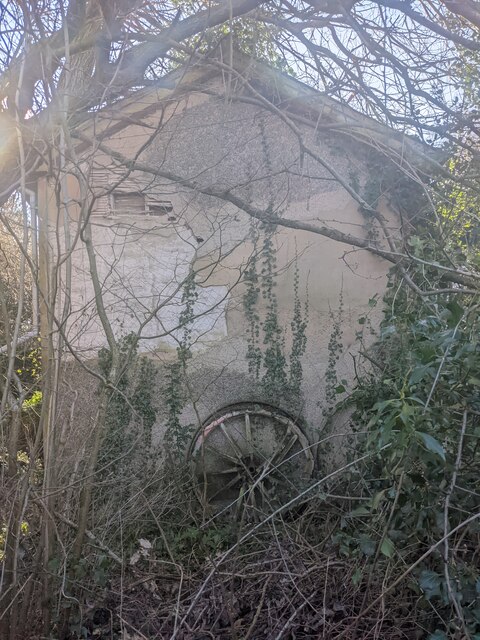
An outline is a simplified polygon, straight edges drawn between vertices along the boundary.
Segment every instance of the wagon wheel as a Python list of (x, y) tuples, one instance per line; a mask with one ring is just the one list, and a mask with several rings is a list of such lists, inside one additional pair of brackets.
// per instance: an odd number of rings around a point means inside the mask
[(279, 505), (282, 500), (287, 500), (311, 475), (314, 462), (306, 437), (294, 420), (284, 413), (266, 405), (252, 404), (228, 407), (208, 420), (196, 435), (191, 444), (189, 454), (197, 495), (202, 502), (218, 508), (234, 507), (237, 515), (248, 510), (253, 517)]

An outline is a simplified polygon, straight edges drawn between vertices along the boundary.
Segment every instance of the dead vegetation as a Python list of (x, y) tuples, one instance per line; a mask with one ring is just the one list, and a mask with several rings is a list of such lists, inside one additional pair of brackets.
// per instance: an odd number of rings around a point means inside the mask
[[(288, 530), (280, 525), (270, 530), (270, 535), (258, 537), (227, 562), (218, 566), (214, 576), (209, 579), (209, 566), (216, 560), (210, 559), (205, 566), (191, 573), (188, 568), (178, 565), (167, 570), (153, 559), (143, 577), (123, 585), (118, 580), (109, 588), (104, 606), (95, 608), (87, 617), (84, 625), (92, 638), (175, 638), (186, 640), (241, 638), (333, 638), (345, 633), (346, 638), (423, 638), (422, 620), (426, 612), (417, 610), (414, 596), (406, 589), (382, 597), (378, 608), (364, 617), (361, 613), (367, 596), (369, 601), (382, 595), (382, 580), (377, 579), (367, 587), (363, 580), (354, 585), (354, 578), (358, 567), (335, 554), (334, 549), (321, 551), (307, 541), (290, 536)], [(192, 610), (190, 604), (197, 593), (201, 594)]]
[[(192, 498), (190, 480), (182, 484), (182, 473), (178, 472), (174, 480), (164, 484), (161, 492), (132, 500), (104, 523), (106, 528), (89, 532), (86, 552), (76, 569), (75, 586), (83, 601), (75, 601), (68, 636), (69, 640), (134, 640), (169, 639), (174, 640), (231, 639), (243, 640), (266, 639), (347, 638), (370, 639), (423, 638), (431, 630), (432, 608), (425, 602), (413, 576), (409, 576), (392, 590), (390, 586), (405, 569), (409, 555), (375, 558), (355, 552), (348, 556), (336, 537), (344, 521), (359, 502), (359, 498), (344, 499), (337, 494), (345, 480), (332, 487), (333, 497), (317, 493), (300, 506), (279, 513), (274, 517), (266, 511), (263, 515), (264, 524), (244, 513), (240, 522), (229, 515), (206, 514)], [(30, 611), (32, 629), (42, 618), (34, 603)], [(57, 637), (62, 612), (58, 608), (53, 637)], [(40, 640), (45, 637), (39, 632), (33, 638)]]

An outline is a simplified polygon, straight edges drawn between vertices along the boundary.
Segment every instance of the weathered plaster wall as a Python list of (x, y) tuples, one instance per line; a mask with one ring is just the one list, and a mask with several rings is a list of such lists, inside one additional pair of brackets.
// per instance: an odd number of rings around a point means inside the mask
[[(253, 253), (250, 217), (230, 204), (147, 172), (128, 173), (117, 161), (115, 168), (105, 153), (98, 151), (92, 156), (85, 152), (92, 165), (90, 188), (98, 197), (91, 214), (92, 235), (107, 313), (117, 336), (141, 329), (141, 348), (161, 365), (172, 360), (182, 329), (176, 329), (182, 308), (182, 286), (191, 268), (200, 269), (196, 320), (193, 324), (194, 357), (189, 366), (192, 398), (186, 402), (182, 420), (192, 424), (228, 403), (263, 398), (258, 384), (249, 375), (245, 358), (247, 325), (242, 303), (241, 273)], [(194, 93), (179, 103), (171, 101), (161, 110), (117, 132), (103, 143), (131, 159), (157, 127), (151, 142), (141, 154), (139, 160), (160, 172), (180, 175), (202, 187), (231, 191), (251, 203), (292, 219), (320, 224), (364, 237), (368, 234), (365, 218), (350, 195), (328, 172), (329, 165), (348, 182), (355, 178), (362, 184), (368, 179), (366, 148), (320, 127), (302, 127), (305, 138), (322, 159), (322, 163), (300, 153), (297, 137), (278, 117), (258, 106)], [(293, 262), (298, 263), (302, 304), (309, 297), (308, 347), (303, 361), (304, 373), (302, 414), (314, 432), (321, 431), (329, 340), (342, 295), (342, 350), (338, 364), (338, 378), (353, 379), (352, 358), (357, 352), (356, 334), (361, 327), (357, 320), (368, 313), (375, 325), (379, 315), (368, 307), (369, 299), (384, 292), (388, 264), (372, 255), (307, 232), (279, 227), (275, 236), (278, 275), (276, 291), (280, 324), (286, 328), (286, 351), (293, 308)], [(105, 341), (96, 310), (86, 251), (79, 232), (78, 208), (73, 201), (79, 198), (78, 187), (71, 181), (69, 235), (73, 244), (71, 313), (64, 332), (72, 347), (92, 359)], [(109, 198), (99, 194), (119, 180), (118, 190), (142, 190), (146, 195), (172, 201), (175, 220), (111, 214)], [(154, 441), (161, 442), (166, 414), (160, 372), (158, 383), (159, 420)], [(55, 203), (46, 199), (43, 206), (51, 209), (50, 220), (56, 218)], [(395, 218), (386, 208), (384, 212), (394, 234)], [(278, 405), (289, 410), (288, 398), (277, 398)]]

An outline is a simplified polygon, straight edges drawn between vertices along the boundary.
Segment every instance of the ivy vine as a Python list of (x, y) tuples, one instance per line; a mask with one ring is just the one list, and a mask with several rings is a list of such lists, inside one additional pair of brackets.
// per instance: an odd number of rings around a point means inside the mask
[(167, 409), (167, 428), (165, 436), (165, 441), (171, 460), (176, 463), (182, 460), (185, 450), (191, 438), (193, 430), (193, 425), (183, 425), (180, 420), (180, 415), (186, 399), (186, 391), (185, 386), (187, 378), (187, 371), (188, 361), (192, 358), (193, 328), (193, 322), (195, 318), (195, 305), (198, 299), (198, 292), (195, 277), (195, 272), (192, 268), (184, 283), (182, 298), (182, 309), (179, 319), (179, 324), (182, 332), (179, 341), (176, 354), (176, 361), (170, 364), (167, 369), (166, 384), (164, 390)]
[[(244, 313), (248, 324), (247, 331), (247, 361), (249, 373), (260, 382), (264, 396), (272, 401), (286, 397), (298, 408), (302, 402), (301, 389), (303, 377), (302, 358), (306, 350), (307, 342), (306, 332), (308, 323), (308, 296), (303, 308), (300, 298), (300, 277), (298, 265), (298, 256), (296, 256), (294, 270), (293, 301), (292, 319), (290, 324), (291, 338), (291, 350), (287, 357), (286, 350), (286, 333), (279, 320), (278, 298), (276, 291), (276, 272), (277, 266), (274, 242), (275, 229), (272, 225), (261, 228), (264, 235), (261, 245), (261, 272), (259, 277), (257, 270), (258, 262), (255, 252), (243, 277), (246, 287), (243, 299)], [(261, 304), (263, 308), (263, 314), (260, 309)]]
[[(250, 260), (244, 275), (245, 291), (243, 301), (245, 314), (248, 319), (247, 340), (247, 354), (248, 372), (258, 380), (260, 375), (260, 370), (262, 363), (262, 354), (260, 346), (260, 317), (258, 311), (258, 305), (260, 293), (259, 280), (257, 270), (257, 256), (255, 252)], [(255, 229), (252, 222), (250, 233), (251, 240), (255, 243)]]
[[(152, 361), (138, 355), (138, 337), (133, 333), (125, 336), (118, 341), (117, 346), (119, 357), (119, 374), (116, 380), (111, 380), (105, 423), (105, 434), (98, 464), (100, 478), (109, 477), (118, 472), (124, 474), (129, 463), (125, 460), (125, 453), (134, 447), (136, 456), (128, 456), (127, 460), (142, 460), (141, 467), (146, 470), (149, 468), (149, 453), (152, 431), (156, 418), (156, 411), (154, 403), (156, 368)], [(106, 379), (110, 379), (112, 364), (112, 353), (107, 347), (99, 350), (99, 369)], [(113, 466), (108, 464), (118, 459), (118, 464)]]
[(330, 316), (332, 328), (327, 348), (328, 354), (327, 367), (325, 375), (325, 395), (326, 405), (324, 409), (324, 414), (328, 412), (333, 407), (337, 400), (337, 395), (345, 391), (344, 381), (339, 382), (337, 372), (337, 366), (342, 349), (343, 323), (343, 313), (344, 309), (343, 294), (343, 287), (339, 295), (339, 303), (336, 312), (330, 310)]

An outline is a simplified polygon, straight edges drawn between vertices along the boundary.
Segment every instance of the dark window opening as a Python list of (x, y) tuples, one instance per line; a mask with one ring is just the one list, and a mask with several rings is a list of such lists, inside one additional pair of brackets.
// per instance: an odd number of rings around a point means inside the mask
[(156, 216), (156, 217), (167, 216), (168, 221), (175, 221), (176, 217), (173, 211), (173, 206), (170, 201), (154, 200), (147, 200), (143, 194), (136, 192), (115, 192), (113, 195), (113, 213), (117, 215), (133, 215)]
[(147, 214), (155, 216), (162, 216), (171, 214), (173, 210), (173, 206), (171, 202), (165, 201), (156, 201), (152, 202), (147, 202)]

